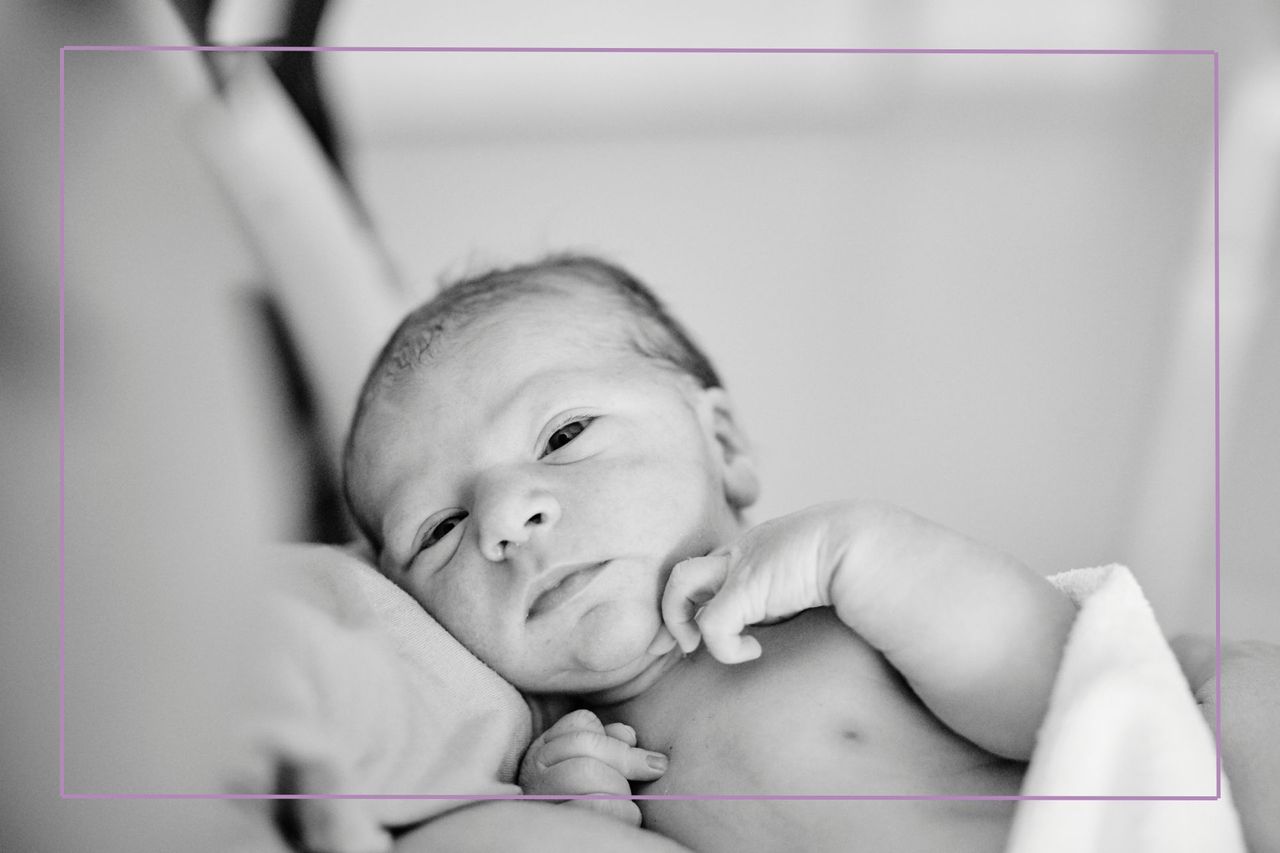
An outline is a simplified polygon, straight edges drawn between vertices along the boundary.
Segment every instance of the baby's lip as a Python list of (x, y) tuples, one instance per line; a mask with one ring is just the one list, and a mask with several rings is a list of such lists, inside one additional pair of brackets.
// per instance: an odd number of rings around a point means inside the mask
[(573, 598), (596, 578), (607, 564), (608, 560), (602, 561), (572, 564), (556, 568), (548, 573), (535, 584), (531, 591), (532, 598), (528, 618), (533, 618), (557, 608)]

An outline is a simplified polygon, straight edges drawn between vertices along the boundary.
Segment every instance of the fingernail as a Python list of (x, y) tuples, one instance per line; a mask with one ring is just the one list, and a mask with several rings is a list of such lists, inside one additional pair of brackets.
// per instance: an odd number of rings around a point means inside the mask
[(668, 760), (666, 756), (659, 753), (650, 752), (646, 756), (646, 763), (652, 770), (660, 772), (665, 772), (668, 764)]

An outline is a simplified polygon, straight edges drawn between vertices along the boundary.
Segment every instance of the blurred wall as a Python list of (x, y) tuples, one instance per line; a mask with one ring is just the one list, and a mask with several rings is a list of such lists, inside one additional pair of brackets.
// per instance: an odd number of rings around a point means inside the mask
[[(396, 56), (406, 101), (444, 85), (478, 118), (433, 121), (431, 108), (384, 128), (370, 105), (350, 107), (348, 125), (356, 182), (413, 290), (430, 294), (436, 279), (569, 247), (602, 252), (630, 267), (668, 299), (719, 362), (755, 443), (766, 484), (757, 519), (843, 495), (888, 498), (1013, 552), (1044, 572), (1117, 561), (1134, 566), (1170, 630), (1212, 629), (1212, 491), (1198, 477), (1181, 478), (1177, 499), (1198, 507), (1200, 525), (1164, 531), (1158, 565), (1131, 540), (1150, 465), (1186, 466), (1185, 459), (1152, 459), (1149, 446), (1170, 422), (1178, 444), (1213, 432), (1212, 338), (1195, 372), (1170, 376), (1175, 333), (1188, 300), (1211, 331), (1213, 278), (1207, 190), (1212, 151), (1212, 65), (1210, 57), (879, 56), (739, 57), (502, 57), (500, 79), (518, 80), (523, 107), (516, 120), (503, 121), (510, 102), (459, 57)], [(608, 121), (589, 109), (595, 94), (567, 92), (574, 79), (633, 78), (610, 67), (644, 63), (657, 90), (684, 84), (714, 99), (716, 82), (764, 78), (809, 62), (849, 95), (799, 108), (784, 87), (721, 113), (673, 122), (643, 89), (618, 88)], [(325, 56), (339, 110), (360, 100), (379, 55)], [(1212, 446), (1201, 446), (1190, 471), (1212, 470)], [(738, 70), (707, 81), (715, 61)]]
[[(1181, 320), (1204, 309), (1207, 176), (1204, 69), (1191, 59), (1142, 61), (1134, 72), (1034, 77), (1014, 58), (986, 73), (944, 62), (933, 72), (877, 61), (874, 85), (841, 77), (857, 94), (835, 122), (801, 127), (806, 106), (750, 98), (702, 130), (570, 127), (529, 110), (514, 117), (542, 125), (525, 139), (509, 133), (509, 111), (488, 139), (416, 117), (421, 138), (380, 138), (348, 121), (358, 180), (413, 292), (426, 293), (434, 276), (566, 246), (602, 251), (631, 266), (666, 295), (717, 357), (757, 444), (767, 482), (759, 517), (849, 492), (891, 498), (1014, 551), (1043, 571), (1121, 558), (1136, 566), (1168, 627), (1203, 626), (1211, 601), (1209, 524), (1147, 524), (1168, 534), (1167, 562), (1137, 554), (1131, 531), (1154, 435), (1195, 446), (1204, 430), (1204, 370), (1174, 371)], [(68, 66), (67, 545), (68, 784), (73, 792), (212, 786), (226, 673), (252, 630), (227, 606), (242, 581), (236, 546), (294, 531), (301, 496), (275, 410), (274, 376), (262, 374), (243, 300), (260, 271), (183, 139), (182, 114), (202, 85), (189, 56), (74, 56)], [(0, 824), (6, 850), (265, 849), (239, 810), (208, 802), (59, 800), (58, 198), (57, 47), (72, 43), (178, 43), (184, 36), (163, 2), (12, 2), (0, 5), (0, 265), (0, 421), (4, 432), (0, 648), (7, 687), (0, 695), (0, 762), (8, 781)], [(1268, 125), (1243, 124), (1224, 170), (1223, 307), (1251, 320), (1224, 357), (1223, 579), (1226, 632), (1280, 639), (1275, 622), (1278, 489), (1277, 258), (1269, 220)], [(729, 35), (715, 16), (693, 22), (634, 3), (621, 23), (583, 3), (494, 17), (484, 2), (434, 35), (381, 22), (382, 42), (542, 43), (649, 43), (831, 44), (927, 41), (976, 47), (1015, 42), (1031, 11), (1003, 29), (963, 28), (937, 4), (820, 4), (814, 17), (771, 15), (766, 4), (742, 4), (743, 29)], [(1217, 47), (1223, 51), (1224, 112), (1277, 55), (1275, 9), (1259, 1), (1124, 5), (1148, 17), (1095, 37), (1078, 19), (1028, 36), (1027, 46), (1134, 46)], [(1202, 461), (1169, 502), (1204, 512)], [(459, 86), (424, 69), (414, 86)], [(496, 112), (471, 95), (473, 115)], [(635, 125), (635, 108), (609, 114)]]
[[(1021, 553), (1044, 569), (1117, 558), (1136, 567), (1169, 631), (1210, 628), (1213, 614), (1212, 228), (1210, 57), (587, 55), (349, 53), (322, 56), (328, 92), (343, 120), (360, 185), (416, 296), (429, 291), (434, 276), (567, 246), (598, 247), (673, 281), (672, 301), (714, 301), (710, 319), (694, 325), (718, 339), (727, 374), (749, 371), (752, 386), (735, 388), (760, 440), (769, 480), (761, 515), (850, 489), (894, 496)], [(977, 4), (961, 15), (945, 3), (817, 2), (806, 16), (779, 20), (765, 5), (712, 1), (670, 16), (677, 4), (617, 4), (608, 22), (579, 0), (533, 10), (511, 0), (487, 0), (470, 8), (383, 0), (331, 5), (326, 40), (340, 44), (939, 45), (1103, 48), (1221, 46), (1224, 58), (1223, 422), (1253, 423), (1266, 370), (1252, 360), (1260, 322), (1240, 318), (1275, 310), (1258, 295), (1270, 269), (1261, 236), (1275, 220), (1274, 144), (1266, 148), (1265, 109), (1240, 107), (1276, 52), (1275, 11), (1248, 0), (1218, 10), (1141, 0), (1080, 4)], [(1271, 632), (1256, 595), (1266, 563), (1247, 556), (1226, 585), (1237, 633)], [(812, 409), (819, 438), (801, 453), (773, 413)], [(1224, 474), (1250, 510), (1274, 503), (1260, 481)], [(792, 361), (777, 371), (754, 345), (741, 358), (727, 351), (766, 337)], [(1248, 468), (1255, 449), (1228, 435), (1223, 464)], [(802, 376), (823, 393), (789, 407), (774, 405), (799, 391), (782, 376)], [(723, 309), (726, 279), (737, 292), (764, 292), (731, 314)], [(1244, 523), (1228, 537), (1243, 555), (1258, 536)], [(781, 307), (767, 278), (798, 281)], [(875, 365), (874, 372), (841, 373), (841, 364)]]
[[(600, 250), (635, 268), (678, 308), (718, 358), (757, 442), (767, 479), (759, 516), (850, 491), (895, 499), (1012, 550), (1043, 571), (1119, 559), (1137, 571), (1167, 631), (1211, 631), (1215, 598), (1211, 112), (1210, 57), (567, 56), (366, 54), (325, 55), (320, 69), (353, 158), (356, 179), (416, 298), (431, 291), (437, 278), (566, 247)], [(768, 3), (617, 3), (605, 10), (582, 0), (530, 7), (513, 0), (483, 0), (465, 7), (380, 0), (333, 3), (322, 36), (327, 43), (371, 45), (920, 47), (1066, 49), (1216, 49), (1221, 59), (1222, 596), (1225, 634), (1279, 639), (1280, 542), (1267, 519), (1280, 510), (1280, 481), (1273, 477), (1280, 371), (1264, 349), (1280, 313), (1274, 240), (1280, 191), (1280, 13), (1266, 0), (980, 3), (819, 0), (802, 15), (778, 16)]]

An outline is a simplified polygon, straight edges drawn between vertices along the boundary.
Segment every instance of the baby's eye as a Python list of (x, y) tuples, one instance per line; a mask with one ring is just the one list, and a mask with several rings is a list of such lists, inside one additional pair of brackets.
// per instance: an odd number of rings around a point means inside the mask
[(546, 446), (541, 456), (545, 456), (558, 450), (571, 442), (581, 434), (595, 418), (582, 418), (565, 424), (553, 432), (548, 439)]
[(443, 520), (439, 523), (430, 531), (422, 542), (421, 549), (424, 550), (431, 547), (439, 542), (453, 530), (462, 520), (466, 518), (467, 513), (461, 513), (449, 517)]

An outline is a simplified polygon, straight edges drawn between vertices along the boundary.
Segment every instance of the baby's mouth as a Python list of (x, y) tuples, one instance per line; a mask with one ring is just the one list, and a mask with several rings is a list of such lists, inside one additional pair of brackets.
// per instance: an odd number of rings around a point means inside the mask
[(606, 566), (608, 560), (595, 563), (580, 564), (558, 572), (560, 576), (558, 580), (553, 580), (550, 586), (540, 592), (535, 598), (529, 610), (528, 618), (531, 619), (555, 609), (568, 602), (595, 580)]

